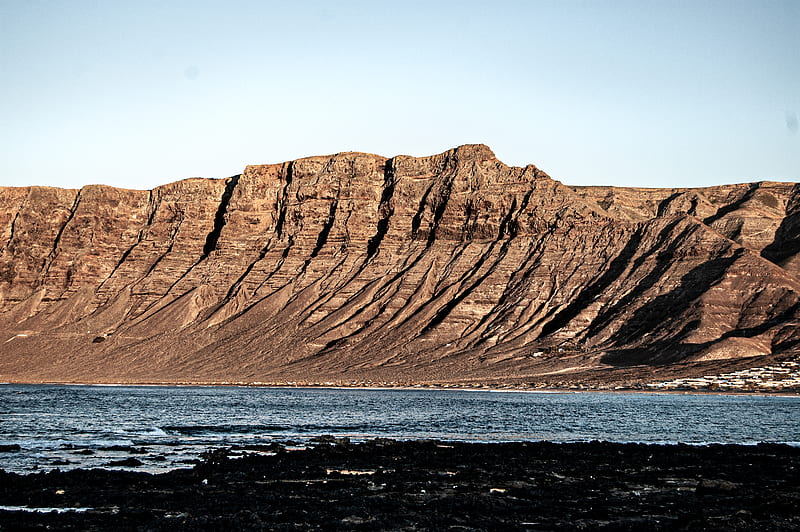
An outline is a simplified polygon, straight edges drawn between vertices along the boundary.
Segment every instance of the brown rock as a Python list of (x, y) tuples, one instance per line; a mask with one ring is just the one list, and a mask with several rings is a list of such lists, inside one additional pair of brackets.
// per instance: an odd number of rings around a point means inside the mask
[(705, 372), (722, 362), (747, 365), (749, 356), (775, 359), (798, 356), (800, 190), (796, 184), (766, 182), (695, 189), (645, 189), (564, 186), (534, 167), (516, 168), (503, 165), (485, 145), (471, 145), (423, 158), (346, 153), (270, 165), (248, 166), (242, 175), (220, 180), (188, 179), (143, 192), (94, 186), (75, 191), (37, 187), (0, 189), (0, 380), (167, 382), (500, 383), (639, 382), (667, 374)]

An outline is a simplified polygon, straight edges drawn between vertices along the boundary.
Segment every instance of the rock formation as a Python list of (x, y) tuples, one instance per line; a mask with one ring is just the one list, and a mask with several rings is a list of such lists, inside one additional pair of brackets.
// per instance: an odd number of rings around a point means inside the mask
[(422, 158), (345, 153), (246, 168), (242, 174), (225, 179), (188, 179), (143, 192), (91, 185), (75, 191), (44, 187), (0, 188), (0, 380), (109, 382), (440, 383), (627, 385), (723, 369), (797, 358), (800, 353), (800, 184), (764, 182), (693, 189), (650, 189), (565, 186), (533, 166), (507, 167), (484, 145), (470, 145)]

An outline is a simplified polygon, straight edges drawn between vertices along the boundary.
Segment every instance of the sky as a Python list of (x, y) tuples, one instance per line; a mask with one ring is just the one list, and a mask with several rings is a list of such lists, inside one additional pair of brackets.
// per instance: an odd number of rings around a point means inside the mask
[(465, 143), (485, 143), (508, 165), (533, 164), (566, 184), (662, 187), (688, 187), (763, 180), (800, 181), (800, 0), (706, 1), (391, 1), (83, 1), (0, 0), (0, 186), (44, 185), (73, 188), (96, 183), (143, 190), (187, 177), (224, 177), (241, 173), (247, 164), (277, 163), (306, 156), (355, 151), (385, 155), (431, 155)]

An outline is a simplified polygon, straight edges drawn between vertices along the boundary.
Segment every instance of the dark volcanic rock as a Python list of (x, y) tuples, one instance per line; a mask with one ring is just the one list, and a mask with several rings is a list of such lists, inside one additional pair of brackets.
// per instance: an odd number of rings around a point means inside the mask
[(23, 476), (0, 472), (0, 505), (89, 509), (85, 513), (36, 513), (0, 510), (0, 528), (10, 530), (56, 528), (60, 530), (443, 530), (734, 530), (763, 531), (797, 530), (800, 524), (798, 507), (800, 450), (782, 445), (694, 447), (599, 443), (559, 444), (545, 443), (477, 444), (380, 440), (356, 445), (322, 445), (306, 451), (279, 452), (275, 455), (227, 459), (223, 451), (192, 470), (179, 470), (159, 475), (98, 470), (78, 470)]
[(143, 462), (135, 458), (128, 458), (120, 460), (112, 461), (104, 465), (107, 467), (137, 467), (143, 465)]
[(423, 158), (348, 153), (245, 168), (244, 174), (226, 179), (189, 179), (144, 192), (89, 185), (78, 191), (37, 187), (0, 189), (0, 380), (154, 382), (449, 383), (557, 383), (624, 384), (796, 358), (800, 350), (798, 252), (800, 190), (796, 184), (766, 182), (695, 189), (646, 189), (564, 186), (533, 166), (516, 168), (503, 165), (485, 145), (471, 145)]

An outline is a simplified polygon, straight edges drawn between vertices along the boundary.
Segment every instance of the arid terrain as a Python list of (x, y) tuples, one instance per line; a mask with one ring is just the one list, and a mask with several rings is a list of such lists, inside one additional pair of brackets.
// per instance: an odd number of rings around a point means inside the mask
[(470, 145), (422, 158), (351, 153), (306, 158), (280, 164), (248, 166), (241, 175), (220, 179), (187, 179), (146, 191), (91, 185), (76, 191), (44, 187), (0, 188), (0, 381), (57, 382), (330, 384), (335, 385), (486, 385), (602, 387), (637, 387), (705, 376), (740, 375), (757, 368), (791, 368), (774, 379), (794, 380), (800, 352), (800, 184), (763, 182), (692, 189), (653, 189), (565, 186), (532, 165), (522, 168), (505, 166), (485, 145)]

